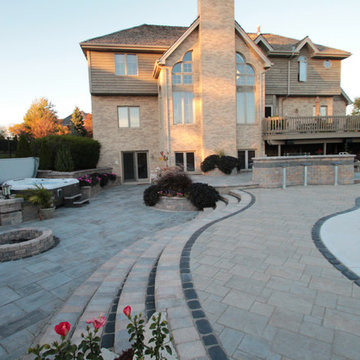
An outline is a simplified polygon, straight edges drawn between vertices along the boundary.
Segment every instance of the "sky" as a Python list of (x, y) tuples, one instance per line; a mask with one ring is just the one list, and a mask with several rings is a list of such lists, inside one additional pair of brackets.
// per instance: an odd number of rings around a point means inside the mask
[[(54, 106), (60, 119), (71, 114), (76, 105), (85, 112), (91, 112), (91, 100), (89, 89), (87, 62), (79, 45), (81, 41), (145, 23), (152, 24), (189, 26), (197, 16), (197, 0), (68, 0), (0, 0), (0, 127), (22, 122), (26, 112), (36, 98), (47, 97)], [(351, 98), (360, 97), (360, 23), (358, 19), (360, 0), (304, 0), (300, 1), (266, 0), (249, 1), (235, 0), (235, 18), (247, 32), (255, 32), (260, 24), (262, 33), (272, 33), (294, 38), (299, 40), (308, 35), (313, 42), (348, 51), (354, 55), (342, 62), (342, 71), (341, 86)]]

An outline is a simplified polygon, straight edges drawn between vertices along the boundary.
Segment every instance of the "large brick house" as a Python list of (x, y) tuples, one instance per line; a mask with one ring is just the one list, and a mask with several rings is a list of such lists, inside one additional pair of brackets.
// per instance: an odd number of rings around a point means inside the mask
[(124, 181), (147, 181), (153, 168), (163, 165), (159, 158), (161, 150), (169, 153), (169, 163), (183, 165), (186, 171), (199, 171), (201, 161), (207, 156), (221, 150), (227, 154), (241, 158), (243, 168), (251, 167), (251, 157), (290, 151), (304, 151), (309, 144), (314, 144), (325, 152), (330, 143), (339, 143), (339, 151), (345, 139), (339, 135), (328, 138), (328, 133), (315, 131), (321, 122), (322, 130), (333, 130), (336, 115), (344, 117), (346, 106), (350, 101), (340, 87), (341, 60), (349, 57), (350, 53), (313, 43), (309, 37), (299, 40), (271, 34), (249, 34), (234, 20), (234, 0), (198, 0), (198, 18), (188, 27), (142, 25), (85, 41), (80, 44), (88, 62), (94, 137), (102, 143), (100, 165), (112, 166)]

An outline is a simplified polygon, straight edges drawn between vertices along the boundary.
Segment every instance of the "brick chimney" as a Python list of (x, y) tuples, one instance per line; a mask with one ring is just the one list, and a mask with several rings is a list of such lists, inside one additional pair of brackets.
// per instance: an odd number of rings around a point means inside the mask
[(216, 150), (224, 150), (227, 155), (237, 156), (236, 141), (236, 88), (235, 59), (235, 31), (234, 8), (234, 0), (198, 0), (198, 13), (200, 20), (199, 34), (200, 44), (200, 88), (202, 111), (203, 136), (204, 158)]

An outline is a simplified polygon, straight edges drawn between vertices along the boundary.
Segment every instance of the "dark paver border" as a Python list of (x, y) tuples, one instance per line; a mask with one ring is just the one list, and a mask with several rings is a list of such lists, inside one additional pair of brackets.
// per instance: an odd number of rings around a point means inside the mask
[(360, 286), (360, 277), (352, 271), (345, 265), (332, 253), (329, 250), (322, 240), (320, 235), (320, 231), (323, 224), (328, 220), (333, 217), (351, 212), (360, 208), (360, 197), (355, 199), (355, 206), (347, 210), (342, 211), (331, 214), (321, 218), (315, 223), (312, 229), (312, 238), (316, 247), (320, 252), (329, 262), (331, 264), (347, 278), (352, 281), (358, 286)]
[(251, 202), (243, 208), (235, 212), (213, 221), (206, 224), (193, 233), (185, 245), (182, 251), (179, 263), (182, 286), (185, 299), (199, 334), (210, 359), (217, 360), (227, 360), (228, 358), (209, 321), (199, 301), (197, 293), (194, 286), (190, 269), (190, 254), (193, 245), (200, 235), (211, 226), (215, 224), (238, 214), (250, 208), (256, 202), (256, 197), (252, 194), (241, 189), (242, 192), (248, 194), (251, 198)]

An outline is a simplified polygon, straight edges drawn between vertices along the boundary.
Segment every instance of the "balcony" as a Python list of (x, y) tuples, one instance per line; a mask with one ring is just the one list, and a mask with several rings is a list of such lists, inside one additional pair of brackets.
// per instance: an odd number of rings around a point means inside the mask
[(360, 116), (315, 116), (313, 117), (269, 117), (263, 120), (263, 132), (265, 141), (266, 140), (309, 139), (334, 138), (352, 138), (356, 137), (360, 138)]

